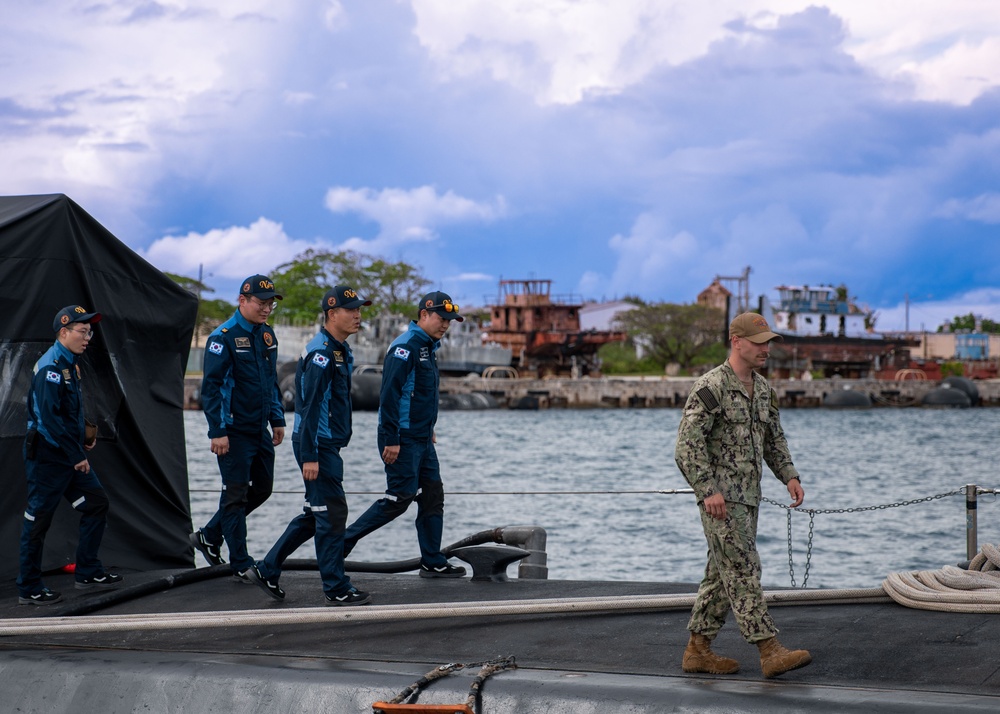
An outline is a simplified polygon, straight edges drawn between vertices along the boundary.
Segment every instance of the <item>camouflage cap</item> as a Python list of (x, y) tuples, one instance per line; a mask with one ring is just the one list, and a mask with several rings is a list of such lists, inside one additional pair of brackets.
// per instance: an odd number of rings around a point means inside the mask
[(771, 331), (767, 322), (761, 315), (750, 312), (738, 315), (731, 323), (729, 330), (730, 338), (734, 336), (744, 338), (756, 344), (762, 344), (771, 340), (783, 341), (781, 336)]

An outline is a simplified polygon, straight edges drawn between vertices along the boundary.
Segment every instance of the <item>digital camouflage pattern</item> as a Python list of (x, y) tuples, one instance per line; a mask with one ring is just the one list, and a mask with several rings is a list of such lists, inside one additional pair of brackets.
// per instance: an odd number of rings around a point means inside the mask
[(699, 503), (712, 494), (721, 493), (727, 502), (756, 506), (760, 503), (762, 459), (785, 485), (800, 477), (793, 464), (780, 422), (776, 394), (763, 377), (755, 373), (752, 399), (748, 400), (741, 383), (728, 361), (697, 380), (685, 405), (675, 448), (675, 460), (681, 472), (694, 490)]
[[(689, 631), (714, 638), (725, 622), (729, 609), (733, 610), (743, 636), (748, 642), (755, 643), (774, 637), (777, 630), (764, 602), (761, 584), (761, 564), (756, 548), (758, 506), (761, 496), (762, 463), (766, 462), (777, 477), (786, 485), (799, 476), (792, 462), (780, 421), (776, 394), (762, 376), (753, 373), (753, 393), (748, 395), (728, 361), (697, 380), (687, 401), (679, 428), (675, 451), (677, 465), (695, 492), (709, 549), (708, 561), (688, 626)], [(721, 520), (708, 515), (703, 506), (704, 498), (721, 493), (726, 501), (726, 516)]]
[(709, 548), (708, 562), (687, 629), (713, 639), (725, 623), (728, 611), (732, 609), (744, 640), (754, 643), (774, 637), (778, 631), (766, 607), (760, 583), (762, 568), (755, 544), (758, 508), (730, 502), (725, 519), (716, 519), (700, 508), (702, 522)]

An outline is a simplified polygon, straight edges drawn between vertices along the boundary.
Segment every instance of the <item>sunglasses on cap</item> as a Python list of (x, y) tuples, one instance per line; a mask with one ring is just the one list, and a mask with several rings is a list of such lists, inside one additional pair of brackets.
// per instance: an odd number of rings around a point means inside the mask
[(459, 305), (446, 301), (440, 304), (432, 305), (427, 309), (443, 308), (445, 312), (459, 314)]

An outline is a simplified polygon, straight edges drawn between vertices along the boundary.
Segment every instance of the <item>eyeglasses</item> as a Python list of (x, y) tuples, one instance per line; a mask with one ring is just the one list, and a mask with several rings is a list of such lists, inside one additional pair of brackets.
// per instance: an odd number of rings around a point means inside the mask
[(445, 312), (459, 314), (459, 305), (453, 303), (449, 301), (444, 301), (443, 303), (435, 305), (430, 306), (431, 309), (436, 308), (443, 308)]
[(253, 296), (250, 296), (249, 300), (260, 309), (268, 311), (272, 311), (277, 308), (278, 304), (277, 300), (265, 301), (261, 300)]
[(87, 329), (83, 331), (71, 328), (66, 328), (68, 331), (73, 332), (82, 336), (86, 340), (91, 339), (93, 335), (93, 331), (91, 329)]

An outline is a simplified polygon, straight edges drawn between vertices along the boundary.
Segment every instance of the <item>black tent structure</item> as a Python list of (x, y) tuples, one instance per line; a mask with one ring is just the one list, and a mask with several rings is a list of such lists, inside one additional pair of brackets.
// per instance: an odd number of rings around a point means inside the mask
[[(4, 319), (0, 323), (0, 578), (16, 576), (26, 491), (22, 446), (26, 429), (26, 400), (34, 364), (55, 339), (51, 321), (59, 308), (77, 303), (104, 315), (80, 361), (85, 414), (100, 427), (97, 447), (87, 455), (110, 497), (111, 506), (100, 556), (105, 566), (142, 570), (191, 566), (194, 558), (186, 537), (191, 528), (183, 418), (183, 378), (198, 306), (198, 299), (141, 258), (65, 194), (0, 197), (0, 302)], [(63, 502), (46, 539), (43, 571), (74, 563), (79, 516)]]

